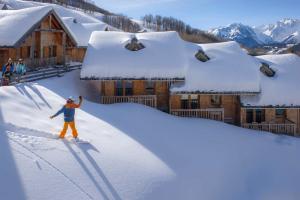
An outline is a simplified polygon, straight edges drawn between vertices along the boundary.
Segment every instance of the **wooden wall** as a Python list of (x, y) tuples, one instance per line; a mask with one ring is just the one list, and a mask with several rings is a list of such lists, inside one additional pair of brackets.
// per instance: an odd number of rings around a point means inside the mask
[[(292, 108), (286, 108), (286, 119), (287, 119), (295, 123), (297, 127), (297, 132), (299, 136), (300, 134), (300, 109)], [(260, 108), (264, 110), (265, 110), (265, 122), (268, 123), (282, 123), (276, 119), (276, 108)], [(241, 108), (241, 124), (243, 123), (247, 123), (246, 116), (246, 111), (250, 109), (250, 110), (252, 109), (254, 114), (256, 109), (248, 108)], [(253, 120), (255, 121), (255, 113), (253, 116)]]
[[(168, 111), (169, 105), (169, 85), (167, 81), (155, 81), (154, 88), (154, 95), (156, 95), (157, 99), (157, 107), (162, 110), (167, 111)], [(115, 96), (116, 94), (116, 81), (105, 81), (101, 82), (101, 91), (99, 91), (102, 96)], [(133, 95), (146, 95), (146, 81), (144, 80), (133, 80)]]
[(88, 48), (84, 47), (77, 48), (73, 47), (75, 48), (68, 48), (67, 51), (67, 55), (70, 57), (71, 61), (79, 62), (83, 62), (85, 56), (86, 50)]
[[(224, 108), (224, 114), (225, 122), (236, 124), (239, 124), (240, 119), (240, 108), (239, 97), (235, 95), (221, 95), (221, 103), (219, 107), (220, 108)], [(203, 94), (199, 95), (198, 94), (199, 107), (200, 109), (215, 108), (219, 108), (214, 105), (212, 105), (211, 101), (212, 95), (208, 95)], [(181, 109), (181, 95), (179, 94), (174, 94), (170, 96), (170, 109)]]

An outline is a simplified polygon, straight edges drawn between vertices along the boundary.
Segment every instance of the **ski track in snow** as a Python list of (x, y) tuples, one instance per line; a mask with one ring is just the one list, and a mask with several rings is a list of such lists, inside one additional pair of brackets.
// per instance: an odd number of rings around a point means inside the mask
[[(8, 130), (6, 135), (9, 140), (18, 145), (27, 151), (32, 154), (45, 163), (60, 174), (68, 181), (73, 185), (81, 192), (86, 195), (89, 199), (94, 200), (94, 198), (87, 192), (77, 183), (65, 173), (49, 161), (38, 154), (17, 140), (13, 135), (15, 135), (17, 134), (16, 133), (9, 131)], [(14, 149), (16, 152), (22, 155), (27, 158), (31, 159), (31, 160), (35, 162), (37, 161), (33, 158), (27, 155), (26, 154), (15, 149)], [(17, 135), (20, 136), (24, 136), (26, 135), (18, 134)], [(29, 136), (33, 138), (35, 136)], [(28, 137), (27, 135), (26, 137)]]

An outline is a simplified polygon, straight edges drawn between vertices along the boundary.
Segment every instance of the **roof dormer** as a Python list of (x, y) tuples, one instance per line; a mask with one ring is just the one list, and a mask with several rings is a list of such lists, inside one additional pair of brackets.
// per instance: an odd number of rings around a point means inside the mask
[(199, 61), (204, 62), (206, 62), (211, 59), (208, 57), (208, 56), (203, 50), (199, 49), (197, 53), (196, 52), (195, 56)]
[(129, 43), (124, 47), (128, 50), (133, 51), (138, 51), (144, 49), (145, 47), (142, 43), (141, 44), (135, 36), (134, 35), (131, 39), (130, 43)]
[(264, 62), (260, 63), (262, 64), (260, 68), (260, 70), (265, 76), (270, 77), (274, 77), (276, 72), (269, 66), (270, 65)]

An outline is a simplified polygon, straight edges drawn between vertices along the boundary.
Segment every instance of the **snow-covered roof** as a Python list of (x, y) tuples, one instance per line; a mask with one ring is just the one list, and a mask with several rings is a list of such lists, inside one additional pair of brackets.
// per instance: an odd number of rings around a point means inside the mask
[[(27, 34), (31, 33), (33, 30), (44, 17), (52, 13), (56, 16), (59, 21), (61, 20), (51, 6), (38, 6), (40, 7), (35, 7), (22, 9), (18, 10), (0, 10), (0, 46), (5, 47), (10, 47), (17, 46)], [(70, 31), (65, 27), (63, 23), (61, 23), (66, 32)], [(75, 41), (72, 36), (73, 35), (69, 35), (74, 41)]]
[[(86, 79), (106, 79), (123, 78), (140, 79), (144, 78), (149, 79), (161, 78), (165, 79), (184, 78), (185, 74), (185, 68), (187, 65), (185, 53), (185, 43), (176, 32), (168, 32), (136, 33), (138, 34), (119, 32), (105, 32), (93, 32), (91, 37), (86, 55), (83, 64), (81, 74), (81, 78)], [(126, 45), (131, 42), (132, 37), (136, 37), (145, 47), (144, 49), (137, 51), (131, 51), (125, 48)]]
[[(271, 106), (276, 107), (289, 107), (300, 106), (300, 92), (299, 88), (300, 84), (300, 57), (296, 55), (292, 54), (284, 54), (282, 55), (271, 55), (261, 56), (257, 57), (260, 62), (264, 62), (270, 65), (270, 66), (276, 73), (274, 77), (268, 77), (261, 73), (260, 72), (261, 92), (259, 95), (251, 97), (241, 97), (241, 101), (244, 106), (263, 106), (267, 107)], [(259, 71), (259, 68), (256, 70)]]
[[(203, 93), (256, 93), (260, 91), (259, 80), (259, 72), (256, 70), (259, 64), (254, 58), (250, 56), (235, 42), (223, 42), (225, 43), (204, 44), (198, 45), (200, 46), (189, 45), (187, 49), (189, 58), (189, 66), (187, 70), (185, 83), (183, 86), (171, 88), (171, 91), (180, 93), (184, 92)], [(202, 62), (196, 59), (195, 55), (200, 48), (207, 54), (210, 59), (206, 62)]]
[(111, 31), (112, 30), (118, 30), (100, 21), (98, 22), (86, 23), (82, 23), (75, 18), (73, 17), (62, 17), (63, 21), (70, 30), (75, 39), (76, 39), (78, 46), (83, 47), (87, 47), (91, 35), (93, 31), (103, 31), (107, 29)]

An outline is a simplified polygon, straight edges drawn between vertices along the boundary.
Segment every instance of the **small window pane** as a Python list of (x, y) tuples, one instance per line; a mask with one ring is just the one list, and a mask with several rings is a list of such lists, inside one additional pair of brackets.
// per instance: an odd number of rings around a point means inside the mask
[(247, 123), (253, 123), (253, 110), (252, 109), (248, 109), (247, 111), (246, 109), (246, 119)]
[(198, 109), (199, 107), (199, 103), (198, 99), (191, 99), (191, 109)]
[(221, 103), (221, 97), (218, 95), (212, 95), (211, 100), (211, 104), (214, 105), (220, 105)]
[(125, 84), (125, 95), (128, 96), (132, 96), (133, 94), (133, 82), (131, 81), (126, 81)]
[(155, 85), (154, 81), (146, 81), (145, 85), (146, 83), (145, 90), (147, 95), (154, 95), (155, 93), (154, 89)]
[(257, 123), (261, 123), (265, 121), (265, 110), (260, 109), (256, 109), (256, 121)]
[(285, 116), (285, 109), (276, 109), (276, 115), (277, 117), (281, 117)]
[(182, 99), (181, 102), (181, 108), (184, 109), (188, 109), (188, 99)]
[(122, 80), (121, 82), (120, 80), (116, 82), (116, 96), (123, 96), (123, 89)]
[(184, 100), (188, 100), (188, 95), (184, 94), (182, 96), (181, 94), (181, 99)]

